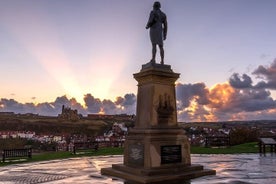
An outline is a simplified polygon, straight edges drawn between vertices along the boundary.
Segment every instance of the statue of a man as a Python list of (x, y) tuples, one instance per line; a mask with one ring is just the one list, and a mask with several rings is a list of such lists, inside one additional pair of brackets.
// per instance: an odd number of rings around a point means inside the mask
[(150, 28), (150, 37), (152, 44), (152, 57), (151, 62), (154, 62), (155, 64), (156, 50), (156, 46), (158, 45), (160, 50), (161, 62), (161, 64), (164, 64), (164, 55), (163, 40), (165, 40), (167, 35), (167, 21), (166, 14), (164, 13), (160, 10), (161, 6), (160, 2), (156, 1), (158, 2), (154, 2), (153, 6), (153, 10), (151, 11), (150, 16), (148, 22), (146, 26), (146, 29)]

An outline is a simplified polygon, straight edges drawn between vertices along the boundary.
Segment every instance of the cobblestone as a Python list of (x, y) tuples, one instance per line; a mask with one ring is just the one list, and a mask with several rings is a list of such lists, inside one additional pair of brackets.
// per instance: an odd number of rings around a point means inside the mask
[(21, 173), (17, 173), (17, 174), (5, 176), (1, 176), (0, 179), (0, 181), (4, 183), (8, 182), (18, 184), (34, 184), (43, 183), (51, 181), (59, 180), (67, 178), (67, 176), (63, 175), (46, 174), (44, 173), (41, 174), (37, 173), (27, 173), (23, 174)]

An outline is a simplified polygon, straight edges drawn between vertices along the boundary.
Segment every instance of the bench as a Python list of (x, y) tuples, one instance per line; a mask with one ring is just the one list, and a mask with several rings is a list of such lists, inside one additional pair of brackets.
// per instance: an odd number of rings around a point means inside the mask
[(276, 141), (272, 138), (260, 138), (259, 141), (259, 151), (261, 155), (262, 153), (265, 154), (266, 152), (266, 146), (270, 146), (270, 149), (271, 153), (275, 152), (276, 154)]
[(21, 157), (25, 157), (32, 158), (32, 150), (31, 148), (28, 148), (24, 149), (4, 149), (2, 152), (2, 160), (4, 163), (6, 159), (9, 158)]
[(94, 149), (94, 151), (98, 151), (99, 146), (97, 142), (75, 142), (73, 146), (73, 154), (76, 154), (76, 151), (79, 150)]

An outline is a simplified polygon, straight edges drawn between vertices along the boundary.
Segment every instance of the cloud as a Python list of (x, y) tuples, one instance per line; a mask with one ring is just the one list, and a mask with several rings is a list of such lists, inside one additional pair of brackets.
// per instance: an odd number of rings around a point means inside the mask
[(102, 101), (99, 99), (94, 97), (90, 94), (86, 94), (84, 98), (87, 113), (98, 113), (102, 110), (107, 114), (120, 114), (124, 113), (129, 114), (135, 114), (136, 108), (136, 96), (133, 94), (127, 94), (123, 97), (117, 97), (115, 101), (116, 102), (114, 102), (110, 100), (106, 100), (106, 99)]
[(136, 102), (136, 98), (135, 94), (131, 93), (133, 94), (126, 94), (124, 97), (124, 101), (123, 99), (122, 105), (126, 107), (127, 106), (131, 106), (135, 104)]
[[(229, 83), (217, 84), (211, 88), (207, 88), (203, 82), (199, 84), (191, 84), (187, 85), (179, 84), (177, 85), (185, 88), (177, 88), (177, 101), (182, 100), (186, 98), (185, 102), (186, 106), (182, 106), (178, 104), (178, 117), (179, 121), (217, 121), (221, 120), (232, 119), (228, 112), (230, 110), (229, 106), (234, 95), (236, 91)], [(198, 90), (192, 90), (196, 88)], [(188, 98), (187, 97), (188, 94)], [(188, 103), (187, 100), (188, 99)]]
[(105, 113), (106, 114), (118, 114), (120, 111), (117, 107), (115, 103), (110, 100), (103, 100), (102, 103), (103, 110)]
[(54, 102), (46, 102), (37, 104), (31, 103), (20, 103), (13, 99), (8, 99), (4, 98), (0, 99), (0, 112), (9, 112), (22, 113), (20, 114), (27, 113), (31, 113), (49, 116), (56, 116), (61, 113), (62, 107), (63, 105), (70, 108), (78, 110), (79, 113), (83, 115), (87, 115), (87, 114), (103, 112), (107, 114), (135, 114), (136, 110), (136, 95), (132, 94), (127, 94), (123, 97), (117, 97), (116, 101), (114, 102), (110, 100), (105, 99), (101, 101), (99, 98), (95, 98), (93, 95), (89, 94), (84, 95), (84, 99), (85, 105), (83, 106), (74, 98), (69, 99), (66, 95), (61, 96), (56, 98)]
[(259, 89), (268, 89), (275, 90), (276, 88), (276, 58), (271, 64), (270, 66), (265, 66), (261, 65), (256, 68), (252, 73), (257, 79), (261, 79), (256, 85), (252, 85), (253, 81), (252, 81), (251, 77), (246, 74), (244, 74), (241, 76), (237, 73), (232, 74), (232, 75), (229, 80), (229, 82), (231, 85), (233, 87), (237, 89), (242, 89), (249, 88), (254, 89), (252, 88)]
[[(267, 119), (276, 116), (271, 114), (276, 107), (276, 101), (272, 98), (270, 90), (276, 90), (276, 59), (268, 66), (259, 65), (252, 73), (252, 74), (258, 81), (254, 86), (253, 82), (252, 77), (246, 74), (241, 75), (237, 73), (233, 73), (229, 79), (229, 83), (222, 86), (219, 84), (210, 90), (209, 97), (210, 102), (207, 106), (212, 109), (215, 116), (219, 119), (261, 119), (259, 118)], [(228, 113), (228, 116), (222, 117)], [(262, 79), (259, 82), (258, 79)]]
[(204, 106), (210, 103), (209, 98), (209, 91), (205, 84), (204, 83), (186, 84), (177, 83), (176, 88), (176, 95), (178, 114), (178, 119), (181, 121), (206, 121), (209, 117), (210, 113), (208, 111)]
[(191, 106), (184, 109), (179, 109), (178, 112), (178, 120), (181, 121), (206, 121), (210, 120), (214, 121), (214, 118), (210, 112), (206, 109), (204, 105), (199, 105), (195, 103), (194, 104), (194, 100), (191, 104)]
[(176, 86), (176, 97), (178, 101), (178, 108), (185, 108), (190, 106), (192, 100), (195, 99), (195, 100), (198, 104), (203, 105), (208, 103), (208, 89), (207, 89), (205, 84), (204, 83), (188, 84), (184, 84), (178, 83)]
[[(262, 89), (258, 89), (252, 85), (252, 79), (247, 75), (240, 76), (237, 74), (233, 74), (230, 79), (231, 81), (221, 84), (217, 84), (211, 88), (207, 88), (204, 83), (190, 84), (177, 84), (176, 91), (178, 111), (178, 117), (179, 121), (213, 121), (236, 120), (241, 120), (247, 118), (246, 120), (263, 119), (271, 118), (276, 116), (272, 114), (273, 110), (276, 109), (276, 101), (271, 96), (270, 90)], [(246, 115), (250, 113), (250, 116)]]
[[(236, 120), (272, 119), (276, 119), (276, 103), (271, 94), (271, 90), (276, 89), (276, 59), (268, 66), (259, 65), (253, 72), (252, 75), (233, 73), (230, 77), (228, 82), (217, 84), (210, 88), (207, 87), (206, 84), (201, 82), (192, 84), (188, 84), (176, 83), (176, 99), (179, 121), (213, 121)], [(84, 95), (85, 106), (82, 105), (74, 98), (69, 99), (66, 95), (58, 97), (52, 102), (46, 102), (37, 104), (31, 103), (20, 103), (13, 99), (8, 99), (2, 98), (0, 101), (0, 111), (11, 111), (17, 113), (32, 113), (46, 115), (56, 116), (61, 112), (62, 104), (73, 109), (77, 109), (79, 113), (85, 115), (93, 113), (105, 112), (107, 114), (135, 114), (137, 96), (131, 92), (122, 96), (117, 97), (115, 101), (106, 99), (102, 100), (93, 96), (92, 94), (88, 94)], [(253, 82), (253, 77), (256, 77), (257, 81), (255, 85)]]
[(240, 77), (238, 73), (235, 73), (230, 77), (229, 82), (232, 87), (240, 89), (247, 88), (248, 88), (252, 87), (252, 81), (251, 77), (246, 74), (244, 74), (241, 76)]
[[(263, 110), (272, 109), (276, 107), (276, 103), (272, 98), (270, 92), (263, 89), (254, 89), (256, 90), (248, 89), (244, 89), (242, 90), (233, 88), (229, 85), (228, 87), (224, 87), (228, 89), (228, 93), (224, 93), (221, 95), (214, 98), (219, 99), (220, 103), (219, 104), (220, 106), (217, 105), (217, 103), (212, 103), (208, 105), (211, 107), (215, 107), (217, 111), (234, 114), (234, 113), (243, 112), (254, 112)], [(212, 100), (210, 101), (214, 102), (218, 102), (214, 100)], [(214, 104), (216, 105), (218, 106), (214, 106)]]
[(58, 115), (61, 111), (62, 110), (57, 111), (57, 109), (50, 103), (44, 102), (46, 103), (40, 103), (37, 105), (36, 106), (35, 111), (30, 111), (30, 113), (32, 113), (48, 116), (54, 116)]
[(86, 105), (88, 113), (99, 113), (101, 111), (102, 103), (100, 99), (99, 98), (95, 98), (90, 94), (86, 94), (84, 97), (85, 107)]
[(210, 103), (208, 104), (207, 104), (209, 108), (214, 109), (221, 109), (219, 110), (227, 109), (228, 105), (230, 104), (233, 99), (233, 97), (236, 92), (236, 90), (228, 83), (224, 83), (222, 84), (217, 84), (209, 90), (209, 99)]
[(117, 97), (116, 101), (115, 103), (123, 110), (120, 112), (124, 113), (129, 114), (135, 114), (136, 112), (136, 95), (132, 93), (128, 94), (125, 94), (123, 98), (121, 97)]
[(274, 60), (271, 64), (271, 65), (266, 67), (266, 66), (261, 65), (255, 70), (254, 70), (252, 74), (257, 76), (258, 78), (263, 79), (263, 80), (256, 84), (255, 88), (264, 88), (271, 89), (275, 90), (276, 88), (276, 59), (274, 59)]
[(13, 112), (24, 113), (25, 113), (24, 109), (24, 105), (19, 103), (13, 99), (8, 99), (2, 98), (0, 102), (1, 106), (1, 109), (5, 109), (5, 111)]
[(7, 111), (5, 112), (9, 112), (22, 113), (20, 114), (27, 113), (31, 113), (44, 115), (51, 116), (57, 116), (60, 112), (61, 114), (62, 105), (63, 105), (76, 109), (81, 113), (85, 113), (85, 109), (81, 105), (81, 104), (77, 102), (75, 98), (68, 99), (65, 95), (63, 96), (55, 98), (57, 99), (53, 102), (46, 102), (37, 104), (31, 103), (20, 103), (13, 99), (8, 99), (2, 98), (0, 101), (0, 111), (2, 112)]

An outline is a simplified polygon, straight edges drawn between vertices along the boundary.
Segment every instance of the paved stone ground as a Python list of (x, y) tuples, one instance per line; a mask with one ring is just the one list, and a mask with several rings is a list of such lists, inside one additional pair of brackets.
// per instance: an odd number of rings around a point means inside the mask
[(215, 169), (218, 175), (214, 176), (204, 177), (192, 180), (191, 184), (276, 184), (276, 155), (267, 154), (266, 156), (261, 156), (258, 154), (239, 154), (235, 155), (204, 155), (203, 157), (200, 155), (194, 155), (191, 162), (201, 164), (209, 168)]
[(101, 176), (100, 171), (101, 167), (106, 165), (110, 166), (110, 164), (115, 163), (122, 162), (122, 156), (110, 156), (108, 157), (92, 157), (76, 158), (60, 160), (32, 163), (22, 164), (18, 164), (2, 167), (0, 167), (0, 184), (7, 184), (11, 183), (16, 184), (36, 184), (40, 183), (53, 184), (67, 184), (76, 183), (80, 184), (95, 183), (103, 184), (110, 183), (115, 184), (124, 182), (113, 180), (107, 177)]
[[(18, 164), (2, 167), (0, 167), (0, 184), (37, 184), (41, 183), (46, 184), (67, 184), (71, 183), (82, 184), (123, 184), (122, 181), (103, 176), (100, 173), (100, 169), (104, 167), (109, 167), (113, 164), (122, 163), (123, 159), (122, 156), (108, 156), (106, 157), (88, 157), (59, 160), (22, 164)], [(237, 155), (192, 155), (192, 162), (196, 164), (201, 164), (208, 168), (214, 169), (217, 171), (217, 175), (204, 177), (192, 180), (190, 184), (272, 184), (276, 183), (276, 155), (267, 155), (266, 157), (255, 154), (241, 154)]]

